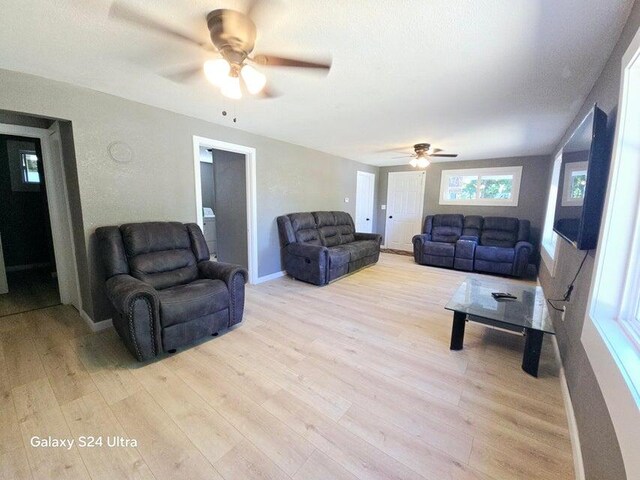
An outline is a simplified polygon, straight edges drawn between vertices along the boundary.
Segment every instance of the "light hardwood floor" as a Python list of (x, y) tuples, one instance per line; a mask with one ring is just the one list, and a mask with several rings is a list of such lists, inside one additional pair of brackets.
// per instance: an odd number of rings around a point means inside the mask
[[(539, 378), (532, 378), (520, 369), (523, 338), (468, 323), (464, 351), (450, 352), (449, 341), (452, 315), (442, 307), (467, 274), (415, 265), (411, 257), (383, 254), (379, 264), (322, 288), (284, 278), (248, 288), (245, 320), (239, 327), (195, 347), (144, 365), (134, 361), (111, 329), (92, 335), (73, 308), (61, 306), (0, 318), (0, 479), (199, 479), (392, 480), (451, 480), (573, 479), (573, 462), (557, 367), (550, 341), (545, 339)], [(82, 435), (135, 437), (138, 448), (79, 448), (76, 441)], [(29, 445), (32, 436), (77, 438), (72, 449), (36, 448)]]

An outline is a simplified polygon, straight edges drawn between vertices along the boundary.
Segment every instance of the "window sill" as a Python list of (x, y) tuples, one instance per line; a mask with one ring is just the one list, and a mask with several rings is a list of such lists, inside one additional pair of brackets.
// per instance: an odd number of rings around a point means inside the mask
[[(614, 382), (615, 376), (623, 381), (637, 408), (640, 408), (640, 353), (637, 343), (631, 339), (623, 326), (613, 319), (602, 316), (594, 318), (589, 314), (582, 335), (582, 339), (593, 369), (604, 393), (607, 386)], [(601, 343), (600, 348), (604, 346), (611, 360), (610, 362), (604, 362), (600, 355), (589, 354), (598, 351), (596, 342)], [(615, 390), (616, 395), (622, 395), (619, 386)], [(594, 346), (593, 350), (587, 346)]]
[(439, 204), (442, 205), (449, 205), (472, 206), (490, 206), (513, 207), (517, 207), (519, 203), (511, 201), (505, 201), (486, 199), (488, 200), (446, 200), (440, 199)]

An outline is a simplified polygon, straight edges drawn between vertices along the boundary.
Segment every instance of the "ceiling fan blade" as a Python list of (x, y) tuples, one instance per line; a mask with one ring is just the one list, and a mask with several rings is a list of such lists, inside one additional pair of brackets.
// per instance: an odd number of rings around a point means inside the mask
[(454, 158), (458, 156), (458, 154), (431, 154), (430, 157), (443, 157)]
[(162, 76), (177, 83), (187, 83), (192, 80), (198, 75), (203, 74), (203, 68), (202, 63), (198, 63), (200, 64), (187, 67), (162, 74)]
[(263, 66), (291, 67), (300, 68), (308, 68), (329, 70), (331, 67), (331, 61), (318, 62), (314, 62), (298, 59), (288, 58), (271, 55), (257, 55), (250, 60), (256, 63)]
[(392, 157), (392, 159), (412, 158), (414, 158), (417, 156), (415, 155), (404, 155), (406, 156)]
[(160, 22), (149, 17), (143, 13), (129, 7), (120, 2), (115, 1), (111, 6), (109, 10), (109, 17), (116, 19), (144, 28), (184, 41), (194, 44), (201, 47), (207, 47), (207, 43), (180, 32)]
[(443, 151), (442, 149), (438, 148), (434, 148), (429, 150), (430, 154), (435, 154), (440, 152)]

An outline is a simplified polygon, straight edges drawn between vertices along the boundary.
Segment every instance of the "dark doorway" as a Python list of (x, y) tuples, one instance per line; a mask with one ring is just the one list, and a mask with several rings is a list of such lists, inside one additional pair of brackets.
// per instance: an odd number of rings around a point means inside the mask
[(226, 151), (201, 147), (201, 179), (204, 231), (205, 237), (213, 259), (223, 262), (233, 263), (248, 268), (247, 211), (246, 174), (246, 162), (245, 155)]
[(59, 304), (60, 300), (55, 267), (55, 262), (40, 142), (38, 139), (14, 136), (0, 135), (0, 238), (9, 293), (0, 294), (0, 316), (8, 315)]

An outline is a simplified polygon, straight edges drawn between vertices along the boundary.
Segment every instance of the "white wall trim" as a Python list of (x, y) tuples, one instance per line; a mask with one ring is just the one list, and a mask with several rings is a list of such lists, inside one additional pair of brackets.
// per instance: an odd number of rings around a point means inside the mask
[(113, 326), (112, 319), (106, 319), (98, 322), (94, 322), (90, 316), (82, 309), (79, 312), (80, 316), (85, 322), (92, 332), (98, 332), (104, 330)]
[(260, 277), (259, 277), (255, 283), (258, 284), (286, 276), (286, 271), (280, 271), (271, 274)]
[(200, 147), (212, 148), (245, 155), (246, 167), (247, 224), (248, 256), (249, 283), (253, 284), (258, 283), (258, 264), (257, 219), (256, 154), (256, 148), (211, 139), (193, 135), (194, 170), (196, 203), (196, 213), (197, 223), (203, 228), (202, 200), (200, 166)]
[(570, 393), (556, 337), (550, 335), (553, 346), (556, 359), (560, 368), (559, 375), (563, 400), (568, 423), (568, 427), (572, 449), (572, 455), (574, 462), (574, 471), (576, 480), (585, 480), (584, 466), (580, 442), (578, 429)]
[(52, 130), (5, 124), (0, 124), (0, 134), (19, 136), (39, 139), (42, 153), (52, 237), (61, 303), (74, 305), (78, 310), (82, 309), (75, 253), (74, 237), (71, 225), (67, 188), (62, 157), (53, 155), (50, 137)]

